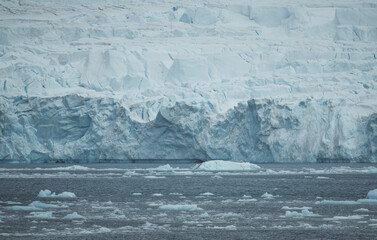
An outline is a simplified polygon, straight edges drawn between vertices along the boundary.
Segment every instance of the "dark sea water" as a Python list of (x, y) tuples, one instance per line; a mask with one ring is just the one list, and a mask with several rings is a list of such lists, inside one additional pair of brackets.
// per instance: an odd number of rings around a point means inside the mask
[[(194, 164), (169, 165), (175, 170), (160, 171), (153, 168), (163, 164), (88, 164), (86, 170), (79, 167), (68, 168), (64, 165), (0, 165), (0, 239), (377, 239), (377, 203), (362, 201), (370, 190), (377, 189), (377, 166), (369, 164), (299, 164), (294, 165), (272, 164), (263, 164), (260, 172), (206, 172), (194, 170)], [(38, 193), (46, 188), (58, 194), (65, 191), (75, 193), (76, 198), (37, 198)], [(57, 208), (38, 208), (31, 210), (15, 210), (13, 206), (26, 206), (35, 201), (52, 204)], [(66, 220), (66, 216), (75, 212), (83, 218)], [(323, 200), (344, 201), (325, 205)]]

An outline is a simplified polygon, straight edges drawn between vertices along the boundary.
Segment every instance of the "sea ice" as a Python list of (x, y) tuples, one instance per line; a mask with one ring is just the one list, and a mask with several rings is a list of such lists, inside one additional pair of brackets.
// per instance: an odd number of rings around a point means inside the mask
[(32, 218), (47, 219), (51, 219), (55, 218), (53, 217), (53, 213), (52, 211), (48, 211), (46, 212), (30, 212), (30, 215), (28, 216), (24, 216), (27, 218)]
[(262, 198), (267, 199), (274, 199), (275, 197), (279, 197), (277, 195), (273, 195), (267, 192), (266, 192), (262, 195), (261, 196)]
[(32, 211), (41, 210), (49, 208), (64, 208), (68, 207), (64, 205), (59, 205), (43, 203), (38, 201), (35, 201), (26, 206), (11, 206), (6, 208), (7, 210), (22, 211)]
[(62, 218), (65, 219), (86, 219), (84, 216), (80, 215), (76, 212), (72, 212), (74, 213), (68, 214), (64, 217)]
[(200, 196), (212, 196), (215, 194), (208, 192), (204, 192), (206, 193), (201, 193)]
[(369, 191), (367, 195), (367, 199), (372, 199), (377, 200), (377, 189), (375, 189), (370, 191)]
[(319, 214), (315, 214), (307, 209), (303, 209), (301, 212), (300, 214), (300, 212), (292, 211), (286, 211), (285, 213), (285, 217), (301, 218), (304, 217), (317, 217), (321, 216)]
[(165, 205), (159, 206), (160, 211), (161, 210), (168, 210), (185, 211), (193, 211), (202, 210), (204, 209), (200, 208), (195, 204), (178, 204), (172, 205), (174, 204), (167, 204), (169, 205)]
[(324, 200), (320, 201), (316, 201), (315, 204), (324, 205), (356, 205), (361, 203), (357, 201), (347, 200), (342, 200), (338, 201), (330, 200)]
[(353, 211), (354, 212), (370, 212), (368, 209), (364, 208), (360, 208)]
[(322, 218), (326, 221), (331, 221), (346, 220), (356, 220), (363, 219), (364, 217), (364, 215), (351, 215), (349, 216), (335, 216), (331, 218)]
[(253, 171), (261, 169), (258, 165), (246, 162), (237, 162), (218, 160), (212, 160), (196, 165), (194, 168), (198, 170), (207, 171)]
[(76, 195), (74, 193), (70, 192), (63, 192), (59, 194), (54, 193), (56, 192), (51, 192), (51, 191), (47, 189), (45, 190), (41, 190), (38, 195), (37, 197), (44, 198), (76, 198)]

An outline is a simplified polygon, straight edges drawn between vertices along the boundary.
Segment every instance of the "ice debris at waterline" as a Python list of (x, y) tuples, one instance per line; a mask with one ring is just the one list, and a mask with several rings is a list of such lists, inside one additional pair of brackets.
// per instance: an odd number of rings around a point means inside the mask
[(373, 1), (310, 1), (306, 0), (290, 1), (273, 0), (267, 1), (217, 1), (210, 4), (204, 1), (195, 0), (182, 3), (176, 0), (148, 1), (131, 0), (124, 2), (79, 0), (75, 1), (29, 1), (26, 5), (13, 0), (0, 2), (0, 161), (5, 162), (47, 162), (52, 161), (91, 162), (144, 159), (177, 159), (194, 160), (227, 159), (237, 161), (262, 162), (377, 162), (377, 100), (376, 87), (377, 65), (377, 8)]
[(193, 168), (197, 170), (208, 171), (253, 171), (262, 169), (258, 166), (258, 165), (246, 162), (235, 162), (219, 160), (211, 160), (213, 161), (208, 161), (197, 165)]
[(70, 192), (63, 192), (59, 194), (54, 193), (56, 192), (51, 192), (51, 191), (47, 189), (45, 190), (41, 190), (38, 195), (37, 197), (42, 198), (76, 198), (76, 195), (74, 193)]

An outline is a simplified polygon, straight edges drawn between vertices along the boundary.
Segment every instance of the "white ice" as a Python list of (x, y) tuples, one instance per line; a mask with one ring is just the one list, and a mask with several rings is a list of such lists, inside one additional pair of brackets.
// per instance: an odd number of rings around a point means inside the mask
[(54, 193), (56, 192), (51, 192), (51, 191), (47, 189), (45, 190), (41, 190), (38, 195), (37, 197), (44, 198), (76, 198), (76, 195), (74, 193), (70, 192), (63, 192), (59, 194)]
[(160, 211), (161, 210), (167, 210), (184, 211), (194, 211), (203, 210), (203, 209), (199, 207), (195, 204), (167, 204), (169, 205), (165, 205), (159, 206)]
[(80, 215), (76, 212), (72, 212), (74, 213), (68, 214), (67, 215), (62, 218), (64, 219), (86, 219), (84, 216)]
[(261, 169), (258, 165), (246, 162), (237, 162), (218, 160), (212, 160), (196, 165), (194, 168), (198, 170), (207, 171), (253, 171)]
[(303, 210), (300, 211), (302, 212), (290, 211), (286, 211), (285, 213), (285, 217), (301, 218), (304, 217), (318, 217), (321, 215), (317, 214), (316, 214), (312, 212), (307, 209), (303, 209)]

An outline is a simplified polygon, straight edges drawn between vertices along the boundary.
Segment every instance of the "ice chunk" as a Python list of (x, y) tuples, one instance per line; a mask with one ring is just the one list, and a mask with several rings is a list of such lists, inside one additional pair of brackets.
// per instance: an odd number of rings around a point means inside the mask
[(91, 170), (91, 168), (79, 165), (74, 165), (72, 166), (62, 167), (50, 168), (47, 169), (51, 170), (75, 170), (82, 171)]
[(369, 212), (369, 210), (365, 208), (360, 208), (353, 211), (354, 212)]
[(74, 213), (69, 214), (62, 218), (65, 219), (86, 219), (84, 216), (80, 215), (76, 212), (72, 212)]
[(47, 189), (45, 190), (41, 190), (38, 195), (37, 197), (44, 198), (76, 198), (76, 195), (74, 193), (70, 192), (63, 192), (59, 194), (54, 193), (56, 192), (51, 192), (51, 191)]
[(275, 199), (273, 198), (278, 197), (278, 195), (273, 195), (267, 192), (265, 192), (261, 197), (265, 199)]
[(230, 212), (226, 213), (220, 213), (213, 216), (218, 217), (228, 218), (229, 216), (229, 218), (234, 217), (242, 217), (242, 214), (241, 214)]
[(212, 196), (215, 194), (208, 192), (204, 192), (206, 193), (202, 193), (199, 195), (204, 196)]
[(324, 218), (325, 221), (331, 221), (346, 220), (357, 220), (362, 219), (365, 217), (362, 215), (351, 215), (349, 216), (335, 216), (332, 218)]
[(313, 208), (311, 207), (304, 207), (306, 206), (302, 207), (292, 207), (284, 206), (283, 205), (282, 210), (303, 210), (308, 209), (306, 210), (311, 209)]
[(237, 162), (218, 160), (212, 160), (197, 165), (194, 167), (198, 170), (207, 171), (253, 171), (261, 169), (258, 165), (246, 162)]
[(367, 195), (367, 199), (373, 199), (377, 200), (377, 189), (375, 189), (370, 191), (369, 191)]
[(49, 208), (65, 208), (68, 206), (62, 205), (51, 204), (43, 203), (38, 201), (34, 201), (27, 206), (12, 206), (5, 208), (9, 210), (20, 211), (32, 211), (41, 210)]
[(171, 204), (167, 204), (169, 205), (165, 205), (159, 206), (160, 211), (161, 210), (168, 210), (185, 211), (193, 211), (202, 210), (204, 209), (200, 208), (195, 204), (177, 204), (173, 205)]
[(160, 193), (155, 193), (151, 195), (153, 196), (160, 197), (164, 195)]
[(321, 216), (319, 214), (315, 214), (307, 209), (303, 209), (301, 212), (300, 214), (300, 212), (292, 211), (286, 211), (285, 216), (286, 217), (300, 218), (305, 217), (317, 217)]
[(315, 204), (324, 205), (354, 205), (361, 204), (358, 201), (346, 200), (337, 201), (331, 200), (324, 200), (320, 201), (316, 201)]
[(163, 176), (144, 176), (144, 178), (149, 179), (163, 179), (167, 177)]
[(154, 170), (161, 171), (171, 171), (176, 169), (180, 169), (178, 168), (174, 168), (172, 167), (168, 164), (164, 165), (162, 165), (156, 168), (154, 168)]
[(53, 217), (53, 213), (52, 211), (48, 211), (46, 212), (30, 212), (30, 215), (28, 216), (24, 216), (27, 218), (34, 218), (47, 219), (51, 219), (55, 218)]

